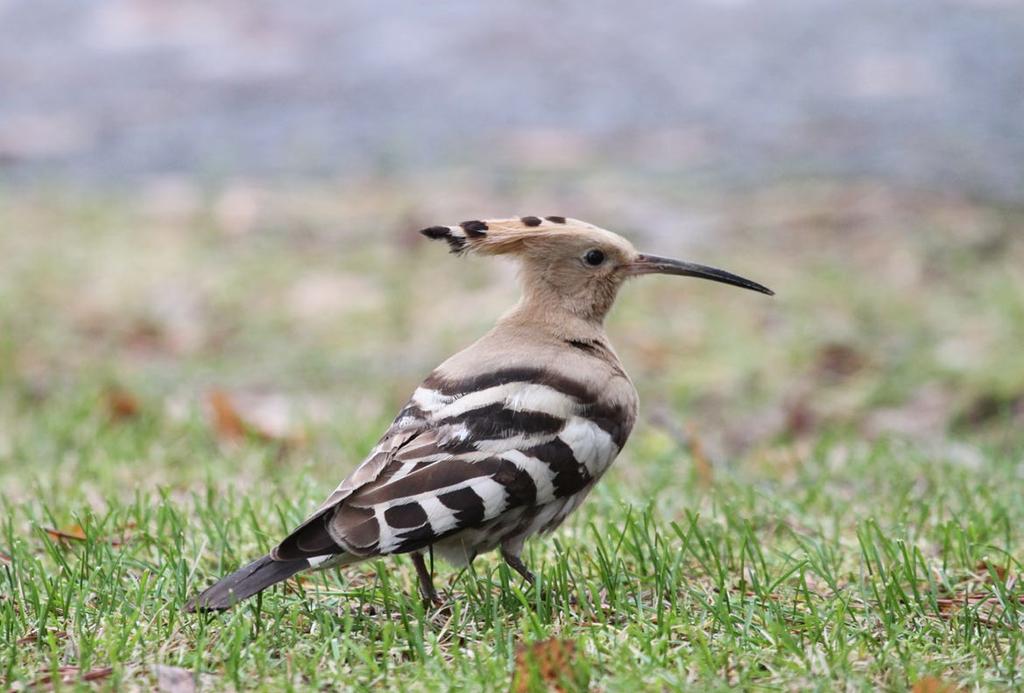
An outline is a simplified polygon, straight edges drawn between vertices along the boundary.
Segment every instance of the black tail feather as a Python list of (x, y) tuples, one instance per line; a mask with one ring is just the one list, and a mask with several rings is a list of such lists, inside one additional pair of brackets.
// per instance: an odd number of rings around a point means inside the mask
[(185, 612), (202, 611), (220, 611), (225, 610), (269, 587), (288, 578), (298, 572), (311, 566), (306, 559), (277, 561), (266, 555), (226, 576), (187, 603), (184, 608)]

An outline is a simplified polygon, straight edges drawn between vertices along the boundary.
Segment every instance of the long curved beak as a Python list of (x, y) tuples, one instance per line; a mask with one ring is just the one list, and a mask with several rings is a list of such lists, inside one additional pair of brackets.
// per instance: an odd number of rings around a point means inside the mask
[(760, 292), (769, 295), (775, 295), (772, 290), (758, 283), (723, 270), (711, 267), (653, 255), (641, 254), (625, 268), (629, 276), (634, 276), (657, 273), (701, 278), (732, 285)]

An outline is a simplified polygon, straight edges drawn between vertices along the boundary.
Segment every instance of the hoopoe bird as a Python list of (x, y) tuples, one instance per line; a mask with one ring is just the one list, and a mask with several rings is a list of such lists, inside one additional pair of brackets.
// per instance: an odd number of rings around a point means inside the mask
[(453, 254), (510, 255), (521, 265), (522, 298), (489, 333), (439, 366), (422, 383), (371, 452), (312, 515), (266, 555), (223, 578), (187, 603), (186, 610), (223, 610), (303, 570), (349, 565), (383, 555), (410, 554), (424, 599), (440, 603), (424, 554), (435, 553), (456, 566), (465, 566), (480, 554), (497, 549), (508, 566), (532, 584), (534, 576), (520, 558), (526, 539), (553, 531), (578, 507), (619, 454), (631, 433), (638, 411), (638, 394), (606, 336), (603, 322), (621, 286), (628, 278), (655, 273), (703, 278), (769, 294), (774, 292), (757, 283), (716, 268), (639, 253), (625, 238), (574, 218), (528, 216), (430, 227), (421, 232), (426, 237), (447, 242)]

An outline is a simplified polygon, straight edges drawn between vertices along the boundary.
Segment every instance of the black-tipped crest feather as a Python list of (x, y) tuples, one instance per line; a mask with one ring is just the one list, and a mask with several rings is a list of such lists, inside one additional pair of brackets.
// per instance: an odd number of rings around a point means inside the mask
[(461, 254), (466, 251), (467, 241), (466, 237), (458, 236), (454, 235), (452, 227), (440, 226), (433, 226), (420, 230), (421, 234), (433, 240), (444, 240), (448, 243), (451, 253), (456, 254)]

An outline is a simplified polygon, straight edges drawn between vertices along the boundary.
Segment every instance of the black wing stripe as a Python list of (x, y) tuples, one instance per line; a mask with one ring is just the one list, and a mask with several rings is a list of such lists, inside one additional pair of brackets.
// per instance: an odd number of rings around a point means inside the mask
[(475, 526), (483, 521), (485, 514), (484, 500), (470, 487), (465, 487), (459, 489), (440, 494), (438, 498), (443, 505), (454, 512), (460, 527)]
[(591, 477), (585, 466), (576, 459), (572, 450), (563, 440), (557, 439), (535, 446), (525, 451), (524, 454), (537, 458), (548, 465), (554, 476), (553, 483), (556, 496), (561, 497), (569, 496), (585, 487), (590, 482)]
[(438, 538), (432, 530), (430, 524), (422, 526), (396, 535), (401, 541), (394, 550), (395, 553), (403, 553), (416, 550), (432, 543)]
[(581, 415), (610, 435), (616, 446), (621, 450), (627, 441), (630, 431), (624, 423), (627, 419), (626, 415), (617, 407), (592, 405), (584, 408)]
[(501, 369), (462, 379), (449, 379), (436, 372), (430, 375), (424, 383), (424, 387), (430, 388), (445, 396), (458, 396), (515, 382), (524, 382), (544, 385), (585, 402), (596, 401), (597, 397), (586, 385), (575, 380), (538, 368), (521, 367)]
[(491, 440), (504, 438), (519, 434), (536, 435), (553, 435), (559, 432), (565, 424), (565, 419), (547, 413), (531, 411), (522, 411), (507, 409), (504, 402), (497, 402), (440, 420), (438, 425), (465, 425), (469, 433), (469, 437), (474, 440)]
[(423, 508), (418, 502), (413, 501), (406, 503), (392, 506), (386, 509), (384, 513), (384, 518), (391, 527), (398, 529), (419, 527), (427, 523), (428, 518), (427, 514)]
[(506, 507), (531, 506), (536, 502), (537, 494), (537, 488), (533, 479), (527, 472), (511, 462), (502, 460), (500, 468), (493, 477), (495, 481), (499, 483), (505, 488), (506, 495)]

